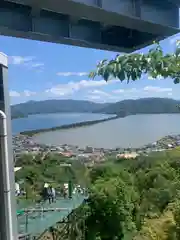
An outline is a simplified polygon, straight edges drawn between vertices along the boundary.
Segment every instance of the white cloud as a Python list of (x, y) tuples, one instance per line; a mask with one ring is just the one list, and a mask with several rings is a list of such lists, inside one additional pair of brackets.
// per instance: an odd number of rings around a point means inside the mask
[(96, 80), (82, 80), (78, 82), (70, 82), (69, 84), (76, 87), (77, 89), (86, 88), (100, 86), (108, 85), (107, 84), (104, 80), (94, 81)]
[(117, 102), (118, 101), (125, 99), (136, 99), (146, 97), (154, 97), (158, 94), (162, 97), (172, 96), (172, 88), (166, 88), (155, 86), (147, 86), (143, 88), (139, 88), (123, 89), (117, 89), (111, 92), (114, 94), (114, 98)]
[(89, 95), (87, 97), (88, 99), (93, 100), (98, 100), (98, 102), (112, 102), (120, 100), (123, 97), (118, 95), (113, 95), (111, 91), (111, 93), (96, 89), (95, 90), (89, 91), (88, 92)]
[(172, 88), (164, 88), (160, 87), (156, 86), (158, 87), (152, 86), (146, 86), (146, 88), (145, 86), (143, 90), (149, 92), (154, 92), (158, 93), (167, 92), (172, 92)]
[(10, 64), (15, 65), (21, 65), (32, 68), (38, 69), (44, 67), (44, 63), (39, 62), (35, 62), (35, 57), (31, 56), (10, 56), (9, 59)]
[(36, 92), (31, 91), (27, 90), (21, 91), (23, 92), (19, 92), (11, 90), (10, 91), (9, 93), (10, 97), (30, 97), (36, 95)]
[(113, 90), (113, 93), (117, 94), (122, 93), (124, 93), (125, 90), (123, 89), (116, 89), (118, 90)]
[[(83, 94), (85, 98), (93, 100), (112, 101), (116, 101), (124, 99), (139, 97), (144, 97), (148, 95), (149, 96), (154, 96), (158, 93), (162, 95), (163, 94), (166, 96), (171, 96), (172, 88), (166, 88), (155, 86), (147, 86), (143, 88), (137, 88), (123, 89), (123, 88), (112, 90), (111, 92), (107, 92), (101, 89), (101, 87), (111, 84), (119, 82), (118, 80), (114, 80), (107, 82), (103, 80), (96, 81), (94, 80), (82, 80), (77, 82), (73, 81), (64, 84), (60, 84), (52, 87), (53, 88), (46, 89), (45, 92), (50, 97), (56, 96), (57, 97), (63, 97), (70, 96), (70, 97), (77, 92), (81, 90), (83, 90)], [(87, 92), (85, 91), (88, 90)]]
[(33, 66), (31, 67), (36, 68), (43, 67), (44, 65), (44, 63), (35, 63), (31, 65)]
[(67, 87), (67, 89), (59, 86), (58, 86), (48, 89), (44, 92), (49, 93), (50, 93), (54, 95), (62, 96), (69, 95), (73, 93), (73, 90), (72, 89), (68, 89)]
[(116, 100), (111, 94), (101, 90), (96, 89), (94, 90), (88, 91), (89, 96), (88, 94), (87, 98), (91, 100), (95, 100), (95, 101), (97, 100), (101, 102), (109, 101), (114, 100)]
[(20, 56), (11, 56), (10, 59), (10, 64), (19, 65), (26, 64), (24, 63), (33, 62), (31, 61), (35, 58), (33, 57), (29, 57), (31, 56), (26, 57)]
[(103, 80), (96, 81), (94, 80), (83, 80), (76, 82), (72, 81), (67, 83), (68, 84), (60, 84), (55, 86), (51, 88), (46, 90), (45, 92), (48, 93), (54, 94), (56, 95), (63, 96), (72, 94), (77, 91), (82, 89), (86, 89), (91, 88), (104, 86), (110, 84), (117, 82), (118, 81), (114, 80), (107, 82)]
[(121, 94), (124, 93), (122, 94), (127, 93), (133, 93), (139, 91), (135, 88), (130, 88), (132, 89), (117, 89), (112, 91), (113, 93), (117, 94)]
[(27, 97), (29, 97), (37, 94), (36, 93), (36, 92), (31, 91), (27, 90), (24, 90), (23, 94)]
[(100, 96), (94, 95), (88, 95), (87, 98), (91, 100), (100, 100), (102, 98)]
[(127, 91), (130, 93), (134, 93), (138, 92), (138, 89), (136, 88), (132, 88)]
[(11, 90), (9, 93), (10, 97), (20, 97), (20, 93), (16, 91)]
[(89, 91), (89, 93), (94, 95), (105, 96), (107, 97), (112, 96), (108, 93), (100, 90), (95, 89), (96, 90)]
[(66, 77), (73, 76), (86, 76), (90, 73), (84, 72), (58, 72), (57, 75), (60, 76)]
[(110, 95), (102, 95), (88, 94), (90, 95), (86, 95), (85, 98), (86, 99), (92, 101), (101, 103), (110, 102), (114, 102), (118, 100), (118, 99), (109, 94)]
[(125, 99), (135, 99), (145, 97), (151, 97), (158, 96), (158, 93), (162, 97), (172, 96), (172, 88), (161, 87), (157, 86), (151, 86), (151, 85), (139, 88), (121, 88), (113, 90), (108, 90), (106, 91), (103, 87), (110, 84), (118, 82), (114, 80), (107, 82), (103, 80), (96, 81), (92, 80), (82, 80), (77, 82), (73, 81), (67, 83), (56, 85), (50, 88), (48, 88), (41, 92), (34, 92), (29, 90), (25, 90), (20, 92), (16, 91), (10, 91), (10, 96), (14, 98), (15, 97), (21, 97), (17, 99), (20, 99), (27, 102), (27, 99), (37, 99), (41, 98), (45, 99), (50, 98), (61, 98), (84, 99), (91, 100), (97, 102), (112, 102), (119, 101)]

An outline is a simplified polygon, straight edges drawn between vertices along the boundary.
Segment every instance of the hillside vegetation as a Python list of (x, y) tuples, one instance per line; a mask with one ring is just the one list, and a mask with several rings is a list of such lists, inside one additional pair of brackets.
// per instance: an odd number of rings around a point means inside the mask
[[(86, 178), (86, 167), (79, 161), (73, 161), (66, 157), (61, 156), (57, 154), (48, 154), (45, 158), (43, 154), (39, 154), (35, 156), (29, 153), (30, 154), (24, 154), (19, 157), (16, 162), (16, 167), (22, 167), (22, 169), (17, 172), (15, 177), (17, 182), (22, 182), (21, 188), (24, 188), (27, 194), (27, 195), (23, 197), (28, 199), (28, 202), (34, 200), (40, 200), (41, 197), (40, 194), (43, 188), (45, 182), (50, 182), (56, 189), (60, 189), (63, 183), (67, 183), (69, 180), (73, 182), (73, 184), (80, 184), (85, 187), (87, 184), (88, 178)], [(60, 164), (63, 163), (72, 164), (72, 167), (61, 167)]]
[(139, 157), (135, 160), (115, 160), (95, 168), (91, 170), (90, 177), (92, 185), (88, 203), (86, 207), (88, 213), (86, 218), (87, 230), (87, 235), (91, 240), (96, 239), (105, 240), (116, 239), (153, 240), (176, 240), (180, 239), (179, 231), (180, 221), (180, 213), (179, 209), (180, 199), (180, 173), (179, 169), (180, 163), (180, 148), (160, 153), (153, 153), (148, 156), (143, 156)]
[(118, 114), (118, 115), (123, 113), (124, 116), (134, 114), (143, 114), (166, 113), (179, 113), (177, 106), (180, 102), (172, 99), (164, 98), (141, 98), (143, 99), (131, 100), (125, 100), (114, 103), (107, 103), (103, 104), (86, 101), (78, 100), (57, 100), (35, 101), (31, 101), (11, 106), (12, 113), (12, 117), (25, 116), (32, 114), (60, 113), (95, 113), (114, 114)]
[(30, 101), (25, 103), (21, 103), (16, 105), (11, 106), (12, 114), (13, 115), (17, 114), (15, 113), (20, 113), (25, 115), (32, 114), (37, 114), (56, 113), (79, 113), (77, 112), (86, 113), (90, 113), (96, 111), (97, 111), (103, 107), (107, 106), (109, 104), (100, 104), (92, 102), (80, 100), (47, 100), (43, 101)]
[[(57, 234), (57, 239), (74, 240), (85, 234), (87, 240), (180, 240), (180, 152), (180, 148), (157, 153), (152, 153), (148, 156), (140, 156), (132, 160), (128, 160), (122, 159), (118, 160), (114, 157), (109, 158), (106, 162), (95, 166), (91, 168), (87, 168), (81, 163), (54, 155), (50, 155), (42, 161), (40, 155), (33, 160), (31, 155), (18, 159), (17, 166), (23, 166), (23, 169), (18, 172), (16, 178), (19, 180), (25, 179), (30, 193), (34, 192), (36, 196), (45, 181), (52, 182), (57, 185), (70, 179), (75, 183), (81, 184), (89, 188), (89, 196), (88, 201), (84, 204), (75, 212), (76, 220), (70, 224), (67, 231), (60, 229)], [(67, 168), (63, 169), (60, 166), (60, 162), (70, 162), (73, 164), (71, 169)]]
[(152, 114), (171, 113), (179, 113), (177, 106), (179, 103), (180, 102), (172, 99), (164, 98), (141, 98), (143, 99), (131, 100), (124, 100), (119, 102), (113, 103), (100, 109), (101, 110), (97, 110), (97, 112), (103, 112), (109, 114), (117, 114), (123, 111), (126, 115), (141, 114)]

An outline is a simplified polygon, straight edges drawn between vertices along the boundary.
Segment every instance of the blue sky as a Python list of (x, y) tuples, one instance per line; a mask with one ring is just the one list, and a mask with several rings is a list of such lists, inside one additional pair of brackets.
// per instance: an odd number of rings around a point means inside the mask
[[(9, 88), (11, 103), (14, 104), (31, 100), (58, 99), (83, 99), (98, 102), (113, 102), (125, 99), (134, 99), (142, 97), (169, 97), (177, 99), (180, 99), (180, 85), (174, 85), (171, 79), (165, 79), (153, 80), (146, 77), (138, 81), (128, 84), (113, 80), (108, 83), (99, 78), (92, 80), (88, 79), (88, 73), (95, 68), (97, 62), (105, 58), (110, 59), (118, 53), (116, 53), (91, 49), (80, 48), (58, 44), (54, 44), (34, 41), (14, 38), (4, 37), (0, 36), (0, 41), (1, 51), (8, 55), (9, 59)], [(165, 52), (172, 52), (175, 48), (176, 40), (180, 38), (180, 34), (179, 34), (160, 42)], [(149, 48), (141, 49), (141, 52), (146, 52)]]

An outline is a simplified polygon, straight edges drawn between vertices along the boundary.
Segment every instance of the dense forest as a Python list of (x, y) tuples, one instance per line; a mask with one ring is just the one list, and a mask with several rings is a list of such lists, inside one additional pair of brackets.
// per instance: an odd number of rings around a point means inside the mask
[[(140, 156), (133, 160), (128, 160), (122, 159), (118, 160), (114, 157), (107, 158), (105, 162), (90, 168), (85, 167), (82, 163), (54, 155), (50, 156), (43, 160), (38, 156), (32, 160), (32, 156), (24, 156), (15, 163), (24, 168), (17, 173), (16, 180), (25, 178), (28, 186), (29, 191), (32, 195), (32, 190), (37, 194), (38, 190), (44, 181), (52, 181), (58, 184), (69, 179), (84, 186), (89, 188), (89, 199), (76, 211), (75, 215), (79, 215), (76, 221), (70, 225), (71, 233), (63, 230), (58, 233), (60, 240), (60, 234), (65, 239), (79, 239), (84, 233), (86, 240), (176, 240), (180, 239), (180, 160), (180, 147), (175, 149), (157, 153), (150, 153), (149, 156)], [(74, 166), (70, 169), (68, 168), (62, 169), (58, 167), (61, 162), (71, 162)], [(84, 221), (85, 228), (81, 226)]]
[(179, 113), (179, 110), (177, 109), (177, 105), (180, 104), (180, 101), (175, 100), (166, 98), (141, 98), (143, 99), (131, 100), (124, 100), (119, 102), (113, 103), (106, 103), (104, 104), (78, 100), (57, 100), (35, 101), (31, 101), (11, 106), (12, 116), (14, 118), (20, 116), (26, 116), (30, 114), (61, 113), (75, 113), (79, 112), (84, 113), (93, 113), (116, 114), (118, 115), (123, 113), (123, 115), (140, 114), (168, 113)]
[(107, 162), (90, 170), (89, 174), (90, 178), (90, 194), (87, 203), (83, 206), (84, 210), (84, 219), (86, 227), (86, 240), (145, 240), (180, 240), (180, 175), (179, 166), (180, 148), (174, 150), (158, 153), (153, 153), (148, 156), (143, 156), (139, 157), (135, 160), (116, 160)]

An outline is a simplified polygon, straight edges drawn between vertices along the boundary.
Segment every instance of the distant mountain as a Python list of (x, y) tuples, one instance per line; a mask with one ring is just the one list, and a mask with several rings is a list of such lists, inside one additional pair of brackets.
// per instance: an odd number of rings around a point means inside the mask
[(180, 113), (180, 112), (177, 107), (178, 104), (180, 104), (180, 101), (175, 100), (167, 98), (140, 98), (142, 99), (132, 100), (125, 100), (114, 103), (113, 103), (98, 110), (95, 111), (97, 112), (109, 114), (121, 114), (125, 115), (144, 114), (151, 114), (170, 113)]
[(114, 103), (96, 103), (88, 101), (78, 100), (55, 100), (35, 101), (31, 101), (11, 106), (12, 113), (12, 117), (15, 118), (20, 117), (27, 116), (31, 114), (37, 114), (58, 113), (75, 113), (79, 112), (84, 113), (97, 113), (112, 114), (116, 114), (122, 116), (138, 114), (173, 113), (180, 113), (177, 107), (177, 104), (180, 104), (180, 102), (172, 99), (164, 98), (143, 98), (135, 100), (125, 100)]
[(11, 117), (12, 119), (21, 118), (28, 117), (28, 114), (26, 115), (21, 112), (17, 110), (13, 110), (11, 113)]
[(47, 100), (43, 101), (31, 101), (24, 103), (13, 105), (11, 106), (12, 116), (18, 116), (19, 114), (27, 116), (27, 115), (34, 114), (58, 113), (75, 113), (79, 112), (84, 113), (91, 113), (97, 111), (102, 108), (106, 107), (110, 104), (103, 104), (80, 100)]

